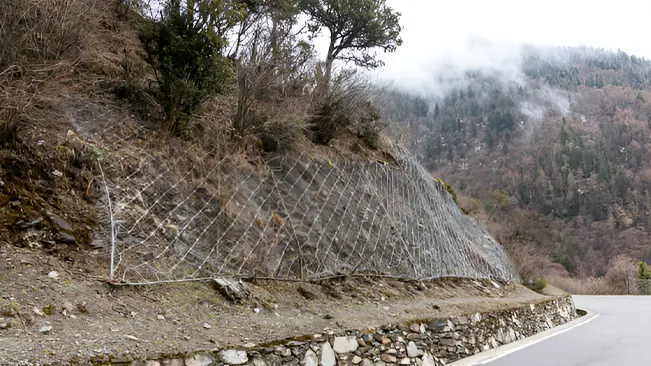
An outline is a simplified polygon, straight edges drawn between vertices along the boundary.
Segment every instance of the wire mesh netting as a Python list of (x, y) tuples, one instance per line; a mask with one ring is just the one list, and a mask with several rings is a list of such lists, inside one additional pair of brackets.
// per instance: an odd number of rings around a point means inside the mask
[(206, 152), (200, 156), (184, 154), (169, 159), (170, 154), (153, 154), (106, 164), (102, 171), (106, 197), (100, 204), (106, 213), (100, 237), (111, 250), (111, 279), (128, 283), (148, 283), (189, 280), (219, 276), (252, 277), (298, 280), (312, 280), (340, 275), (371, 274), (413, 279), (427, 279), (443, 277), (463, 277), (515, 281), (518, 277), (505, 251), (474, 219), (463, 214), (441, 184), (433, 179), (408, 152), (401, 151), (393, 154), (395, 161), (390, 164), (369, 159), (315, 156), (305, 153), (291, 153), (247, 161), (240, 157), (223, 157), (215, 152)]

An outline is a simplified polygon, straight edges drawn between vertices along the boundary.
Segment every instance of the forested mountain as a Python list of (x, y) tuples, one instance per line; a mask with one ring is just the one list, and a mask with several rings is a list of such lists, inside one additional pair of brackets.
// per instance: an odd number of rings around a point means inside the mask
[(544, 271), (566, 272), (576, 276), (592, 276), (604, 274), (615, 255), (626, 254), (637, 260), (651, 260), (651, 76), (651, 62), (625, 53), (588, 48), (549, 48), (523, 47), (517, 74), (507, 74), (498, 70), (466, 70), (461, 77), (448, 78), (443, 74), (432, 79), (433, 88), (444, 84), (447, 89), (443, 97), (418, 95), (396, 90), (390, 91), (384, 106), (385, 116), (392, 121), (392, 133), (410, 146), (434, 175), (448, 181), (460, 197), (460, 203), (468, 213), (483, 218), (501, 242), (512, 248), (524, 247), (539, 253), (538, 260)]

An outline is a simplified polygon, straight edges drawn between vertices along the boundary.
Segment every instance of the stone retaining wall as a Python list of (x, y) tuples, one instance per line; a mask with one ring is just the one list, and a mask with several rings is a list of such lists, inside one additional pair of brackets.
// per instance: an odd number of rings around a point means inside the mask
[(577, 315), (571, 296), (515, 309), (481, 314), (477, 313), (450, 319), (422, 320), (404, 324), (390, 325), (376, 329), (336, 334), (330, 331), (266, 345), (248, 345), (240, 349), (217, 349), (196, 353), (182, 357), (124, 363), (113, 361), (112, 364), (129, 364), (133, 366), (190, 366), (235, 365), (272, 366), (289, 365), (322, 366), (349, 365), (411, 365), (426, 366), (445, 365), (468, 356), (525, 338), (575, 319)]

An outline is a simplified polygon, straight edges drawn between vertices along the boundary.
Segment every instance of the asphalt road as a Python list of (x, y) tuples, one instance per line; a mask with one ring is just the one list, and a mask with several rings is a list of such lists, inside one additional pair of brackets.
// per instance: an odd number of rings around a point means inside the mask
[(485, 364), (491, 366), (622, 366), (651, 365), (651, 297), (641, 296), (573, 296), (577, 308), (592, 311), (600, 315), (594, 320), (563, 333), (527, 347)]

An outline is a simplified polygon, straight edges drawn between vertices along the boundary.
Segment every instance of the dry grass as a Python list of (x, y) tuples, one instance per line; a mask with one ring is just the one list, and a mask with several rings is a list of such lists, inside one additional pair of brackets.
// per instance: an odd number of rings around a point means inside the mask
[(86, 0), (3, 0), (0, 4), (0, 27), (2, 35), (0, 39), (0, 69), (5, 69), (13, 65), (25, 65), (40, 64), (73, 56), (78, 52), (81, 41), (88, 28), (90, 11), (94, 6), (94, 2)]
[(91, 0), (8, 0), (0, 2), (0, 75), (0, 117), (3, 143), (12, 142), (29, 138), (22, 133), (39, 126), (54, 134), (68, 129), (64, 102), (73, 95), (89, 95), (88, 86), (93, 81), (89, 74), (79, 77), (76, 72), (80, 63), (88, 37), (98, 32), (102, 12), (110, 4)]
[(610, 282), (604, 277), (594, 277), (582, 279), (581, 278), (563, 277), (551, 277), (547, 279), (551, 284), (573, 295), (617, 295), (626, 294), (626, 288), (617, 287)]
[(386, 128), (385, 124), (380, 118), (380, 111), (372, 102), (379, 98), (380, 92), (379, 87), (357, 72), (344, 70), (335, 79), (327, 92), (321, 95), (317, 93), (307, 128), (310, 132), (311, 141), (321, 144), (327, 144), (341, 133), (342, 129), (347, 129), (370, 146), (376, 148), (380, 141), (380, 132)]

